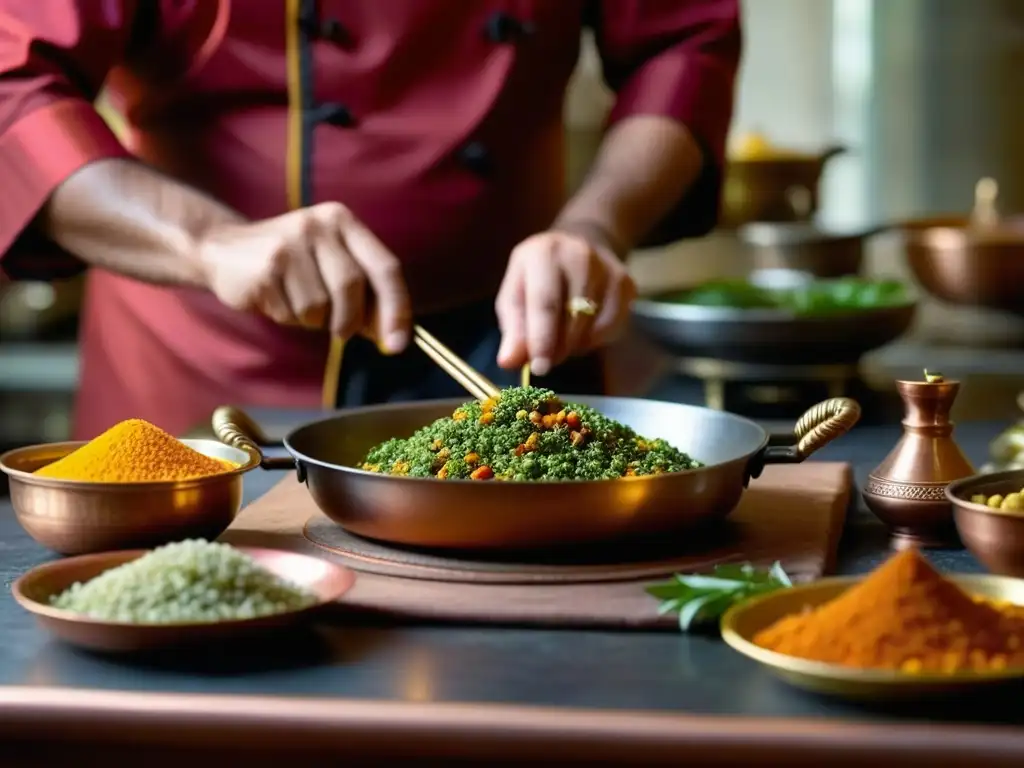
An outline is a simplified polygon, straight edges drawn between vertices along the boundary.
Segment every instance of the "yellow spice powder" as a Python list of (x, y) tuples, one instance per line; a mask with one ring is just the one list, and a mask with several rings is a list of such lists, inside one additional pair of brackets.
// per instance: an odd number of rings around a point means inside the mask
[(128, 483), (184, 480), (221, 473), (236, 468), (233, 464), (201, 454), (154, 425), (140, 419), (132, 419), (121, 422), (66, 456), (35, 471), (37, 476), (84, 482), (111, 483)]

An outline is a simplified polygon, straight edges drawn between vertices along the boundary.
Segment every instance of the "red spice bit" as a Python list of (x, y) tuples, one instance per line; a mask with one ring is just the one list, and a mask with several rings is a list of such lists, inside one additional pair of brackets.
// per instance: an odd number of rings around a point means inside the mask
[(479, 454), (475, 452), (470, 452), (465, 455), (464, 459), (465, 463), (470, 465), (475, 464), (480, 460)]
[(493, 471), (489, 466), (485, 465), (477, 468), (471, 473), (470, 478), (474, 480), (488, 480), (494, 477)]
[(575, 430), (579, 430), (582, 425), (581, 420), (577, 412), (573, 411), (566, 414), (565, 421), (569, 428)]

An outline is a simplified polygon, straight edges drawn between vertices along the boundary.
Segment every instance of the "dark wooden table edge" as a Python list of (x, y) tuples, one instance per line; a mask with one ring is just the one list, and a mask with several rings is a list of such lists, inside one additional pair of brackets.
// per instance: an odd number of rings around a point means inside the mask
[(586, 710), (501, 705), (128, 692), (38, 687), (0, 687), (0, 743), (60, 740), (63, 745), (95, 743), (135, 748), (184, 747), (330, 753), (381, 757), (403, 755), (455, 759), (550, 760), (554, 754), (565, 760), (636, 765), (687, 762), (691, 764), (751, 764), (785, 760), (791, 764), (912, 760), (940, 765), (971, 763), (992, 766), (1024, 765), (1024, 731), (1012, 727), (936, 724), (868, 724), (826, 720), (715, 717), (640, 711)]

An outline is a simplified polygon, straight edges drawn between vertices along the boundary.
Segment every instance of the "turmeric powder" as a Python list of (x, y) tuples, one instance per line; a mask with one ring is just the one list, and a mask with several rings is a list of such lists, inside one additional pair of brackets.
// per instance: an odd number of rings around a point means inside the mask
[(996, 603), (969, 595), (937, 572), (916, 550), (908, 550), (891, 558), (863, 581), (824, 605), (782, 619), (755, 635), (754, 642), (763, 648), (801, 658), (859, 668), (898, 670), (910, 673), (953, 673), (963, 671), (991, 671), (1024, 666), (1024, 611), (1000, 608)]
[(117, 424), (91, 441), (60, 459), (37, 470), (34, 474), (44, 477), (84, 482), (111, 483), (127, 483), (186, 480), (221, 473), (236, 468), (233, 464), (199, 453), (159, 428), (141, 419), (131, 419)]

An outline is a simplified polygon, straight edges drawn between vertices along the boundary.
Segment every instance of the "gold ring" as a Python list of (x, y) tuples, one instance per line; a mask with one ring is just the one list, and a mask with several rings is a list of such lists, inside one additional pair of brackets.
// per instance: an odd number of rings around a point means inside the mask
[(568, 311), (571, 317), (586, 316), (591, 317), (597, 314), (599, 307), (598, 303), (591, 299), (583, 296), (577, 296), (571, 298), (568, 303)]

